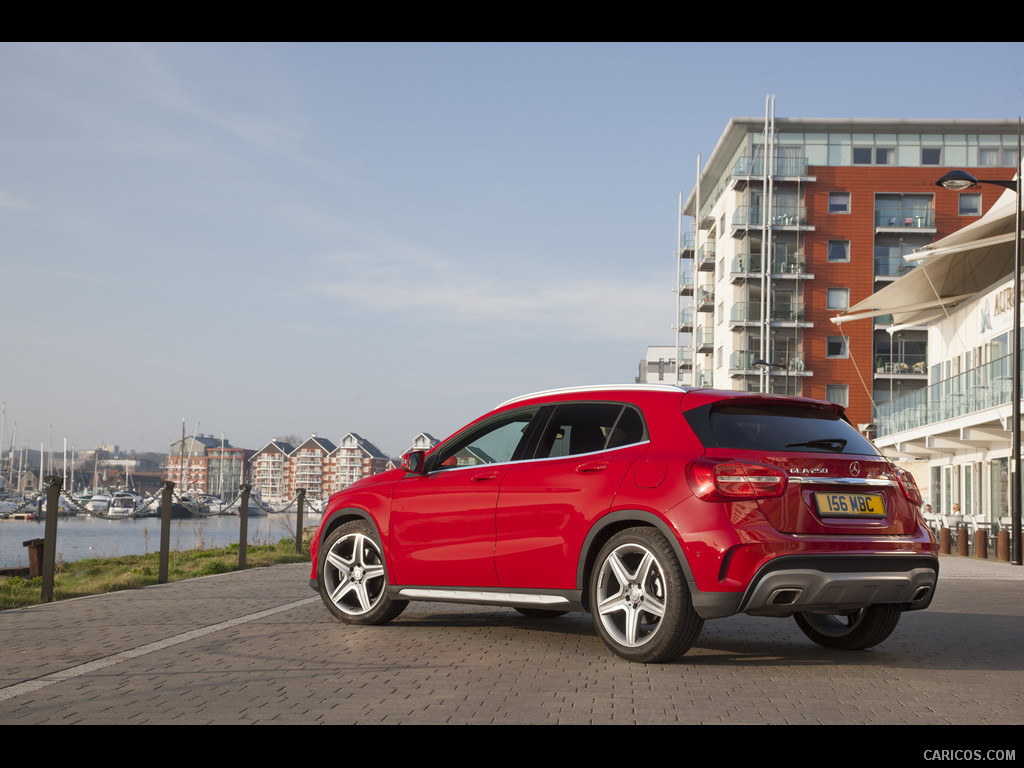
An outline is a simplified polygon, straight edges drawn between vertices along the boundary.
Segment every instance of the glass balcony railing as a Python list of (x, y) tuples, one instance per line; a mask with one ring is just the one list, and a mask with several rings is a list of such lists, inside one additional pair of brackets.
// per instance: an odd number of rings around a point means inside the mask
[[(795, 322), (800, 323), (805, 321), (803, 304), (787, 304), (776, 304), (771, 307), (768, 318), (769, 322)], [(730, 320), (734, 323), (752, 323), (761, 321), (761, 308), (760, 303), (738, 302), (731, 307)]]
[(904, 206), (882, 207), (875, 211), (875, 227), (902, 228), (920, 228), (924, 227), (931, 228), (935, 227), (934, 210), (929, 208)]
[[(771, 355), (772, 362), (767, 365), (769, 372), (775, 372), (780, 374), (793, 373), (801, 373), (805, 371), (805, 367), (802, 355), (788, 357)], [(759, 353), (751, 351), (735, 351), (730, 356), (730, 370), (756, 371), (764, 367), (764, 363), (758, 365)]]
[[(802, 206), (775, 206), (772, 211), (770, 225), (775, 226), (801, 226), (806, 224), (806, 208)], [(736, 211), (733, 217), (733, 225), (739, 227), (757, 227), (762, 225), (762, 210), (760, 206), (740, 206)]]
[(967, 415), (980, 411), (1009, 403), (1012, 395), (1012, 354), (987, 364), (933, 384), (878, 407), (878, 436), (881, 437), (925, 426), (929, 424)]
[[(780, 158), (773, 160), (773, 176), (807, 176), (808, 163), (806, 158)], [(764, 176), (765, 161), (763, 157), (743, 157), (738, 159), (733, 169), (733, 175), (740, 176)]]
[(760, 303), (740, 302), (736, 302), (732, 307), (730, 311), (730, 320), (734, 323), (744, 323), (759, 322), (761, 318), (760, 313)]
[[(791, 254), (787, 255), (774, 255), (771, 261), (771, 274), (806, 274), (806, 262), (803, 254)], [(731, 272), (742, 274), (747, 273), (760, 274), (762, 259), (761, 254), (743, 254), (734, 259), (731, 266)]]
[(882, 374), (927, 374), (927, 357), (925, 353), (895, 355), (891, 357), (886, 353), (877, 353), (875, 373)]
[(916, 267), (916, 264), (907, 263), (902, 257), (897, 256), (893, 257), (876, 257), (874, 261), (875, 277), (899, 277), (907, 273)]

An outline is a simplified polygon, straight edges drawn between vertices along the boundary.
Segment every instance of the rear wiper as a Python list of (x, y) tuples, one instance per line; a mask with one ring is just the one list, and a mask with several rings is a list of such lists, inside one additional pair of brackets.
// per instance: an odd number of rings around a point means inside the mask
[(848, 441), (844, 439), (817, 439), (803, 442), (787, 443), (785, 447), (811, 447), (822, 448), (839, 452), (843, 452)]

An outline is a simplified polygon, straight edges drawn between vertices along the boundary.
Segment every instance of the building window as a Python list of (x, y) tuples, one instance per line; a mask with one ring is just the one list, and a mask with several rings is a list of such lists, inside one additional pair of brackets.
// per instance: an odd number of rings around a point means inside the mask
[(941, 165), (941, 148), (935, 147), (923, 147), (921, 151), (921, 165)]
[(850, 262), (850, 242), (847, 240), (829, 240), (827, 248), (827, 262)]
[(961, 193), (959, 196), (959, 203), (958, 212), (960, 216), (981, 216), (981, 193)]
[(848, 407), (849, 403), (848, 398), (849, 386), (844, 384), (828, 384), (826, 387), (826, 400), (836, 403), (844, 407)]
[(846, 310), (849, 306), (849, 288), (827, 288), (827, 310)]
[(828, 200), (828, 212), (832, 214), (850, 213), (850, 193), (846, 192), (830, 192)]
[(893, 148), (883, 147), (853, 147), (853, 164), (858, 165), (892, 165), (895, 153)]
[(828, 336), (826, 340), (826, 358), (849, 358), (848, 352), (846, 338), (842, 336)]

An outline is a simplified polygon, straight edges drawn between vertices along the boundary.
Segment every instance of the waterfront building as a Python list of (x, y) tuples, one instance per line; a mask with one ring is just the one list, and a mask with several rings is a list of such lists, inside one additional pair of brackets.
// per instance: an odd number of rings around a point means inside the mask
[(291, 443), (275, 439), (254, 453), (250, 461), (250, 474), (252, 479), (253, 491), (262, 500), (269, 503), (279, 503), (288, 501), (289, 485), (287, 471), (288, 456), (295, 450)]
[(237, 495), (241, 483), (249, 481), (247, 471), (253, 451), (235, 447), (222, 437), (218, 438), (211, 435), (188, 436), (170, 445), (165, 471), (165, 479), (174, 482), (176, 490), (184, 494), (197, 495), (213, 495), (229, 499)]
[(365, 477), (385, 471), (388, 467), (389, 458), (369, 441), (355, 433), (349, 432), (341, 439), (337, 448), (331, 457), (334, 472), (330, 480), (330, 493), (335, 492)]
[(288, 498), (294, 498), (300, 488), (306, 489), (307, 497), (313, 499), (325, 498), (334, 492), (335, 454), (337, 447), (334, 443), (313, 433), (309, 438), (298, 446), (288, 455), (287, 470), (287, 488)]
[[(649, 346), (644, 360), (640, 362), (636, 383), (678, 383), (676, 368), (677, 352), (676, 347), (666, 346)], [(687, 347), (679, 350), (680, 367), (689, 369), (692, 358), (692, 349)]]
[(879, 405), (928, 385), (927, 353), (930, 334), (923, 325), (895, 325), (886, 315), (839, 329), (829, 319), (915, 268), (906, 256), (978, 219), (1000, 195), (995, 187), (979, 187), (957, 195), (935, 187), (935, 180), (950, 168), (964, 168), (981, 177), (1009, 179), (1017, 168), (1017, 121), (905, 120), (775, 118), (773, 105), (764, 118), (733, 118), (705, 164), (698, 168), (697, 183), (687, 199), (680, 199), (676, 360), (679, 384), (793, 394), (838, 402), (847, 407), (850, 420), (871, 436)]
[(401, 455), (403, 456), (414, 450), (418, 450), (429, 451), (439, 444), (441, 441), (429, 433), (421, 432), (413, 439), (411, 446)]
[[(1007, 190), (981, 220), (913, 256), (919, 265), (915, 271), (855, 305), (833, 321), (844, 329), (870, 323), (874, 317), (891, 315), (895, 323), (927, 327), (928, 386), (879, 406), (875, 443), (887, 456), (915, 462), (907, 465), (916, 476), (935, 515), (945, 516), (954, 529), (953, 504), (959, 504), (965, 525), (991, 533), (1009, 528), (1010, 463), (1012, 428), (1013, 256), (1015, 194)], [(958, 194), (939, 189), (936, 194), (954, 197)]]

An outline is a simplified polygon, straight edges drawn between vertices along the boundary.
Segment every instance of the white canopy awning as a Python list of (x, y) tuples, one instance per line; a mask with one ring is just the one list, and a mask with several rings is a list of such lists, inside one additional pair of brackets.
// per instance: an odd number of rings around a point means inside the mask
[(908, 257), (910, 261), (919, 260), (922, 264), (831, 320), (836, 324), (888, 314), (893, 315), (893, 324), (918, 326), (938, 317), (1013, 273), (1016, 193), (1007, 189), (987, 213), (975, 222)]

